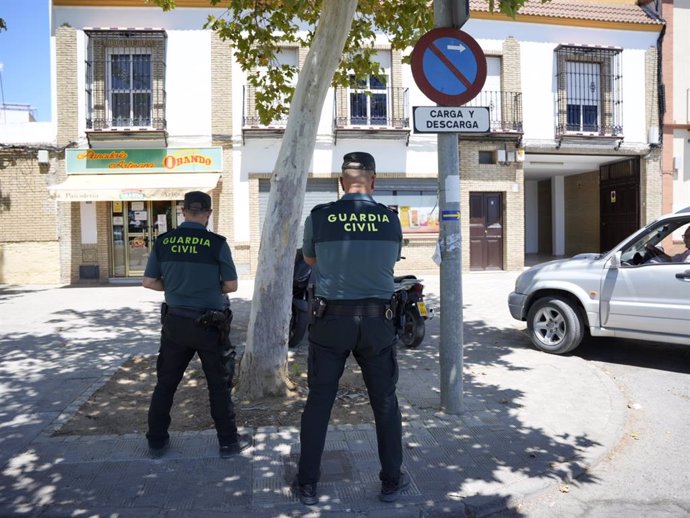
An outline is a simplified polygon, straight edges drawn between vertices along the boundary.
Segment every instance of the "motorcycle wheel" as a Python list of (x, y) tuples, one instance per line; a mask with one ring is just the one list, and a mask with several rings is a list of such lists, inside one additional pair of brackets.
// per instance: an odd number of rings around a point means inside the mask
[(291, 317), (289, 331), (289, 337), (288, 346), (291, 348), (297, 346), (302, 340), (306, 333), (308, 327), (309, 319), (308, 313), (300, 311), (293, 311)]
[(399, 338), (403, 345), (407, 348), (417, 348), (423, 341), (425, 334), (425, 323), (423, 319), (415, 308), (409, 308), (405, 310), (404, 323), (402, 331)]

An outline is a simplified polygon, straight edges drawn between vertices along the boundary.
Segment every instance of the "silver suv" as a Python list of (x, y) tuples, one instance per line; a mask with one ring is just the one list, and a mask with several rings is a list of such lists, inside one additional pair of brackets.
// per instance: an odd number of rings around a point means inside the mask
[[(605, 336), (690, 345), (690, 258), (687, 253), (670, 257), (664, 253), (660, 242), (673, 233), (690, 236), (690, 207), (662, 217), (635, 233), (608, 252), (600, 254), (579, 254), (571, 258), (543, 263), (528, 269), (517, 278), (515, 289), (507, 298), (512, 317), (527, 322), (528, 333), (534, 345), (543, 351), (560, 355), (573, 350), (580, 344), (586, 332), (595, 337)], [(684, 237), (686, 246), (690, 247), (690, 239)]]

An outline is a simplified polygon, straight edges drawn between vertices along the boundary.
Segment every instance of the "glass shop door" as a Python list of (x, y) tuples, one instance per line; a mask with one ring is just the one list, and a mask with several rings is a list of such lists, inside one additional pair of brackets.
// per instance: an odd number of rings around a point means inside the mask
[(163, 200), (151, 201), (120, 201), (112, 202), (112, 227), (113, 277), (139, 277), (143, 275), (152, 245), (158, 235), (174, 228), (182, 221), (181, 216), (182, 200), (177, 201)]

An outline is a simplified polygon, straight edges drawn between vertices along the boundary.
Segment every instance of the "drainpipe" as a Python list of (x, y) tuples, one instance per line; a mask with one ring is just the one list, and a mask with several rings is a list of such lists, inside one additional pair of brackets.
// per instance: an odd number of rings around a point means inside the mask
[(663, 42), (667, 26), (666, 21), (660, 14), (662, 6), (662, 0), (654, 0), (654, 9), (646, 7), (652, 2), (647, 2), (646, 5), (639, 5), (645, 12), (663, 24), (662, 28), (656, 42), (657, 56), (657, 81), (658, 99), (659, 121), (659, 144), (663, 143), (663, 138), (664, 116), (666, 112), (666, 107), (665, 86), (663, 82), (662, 61)]
[[(649, 2), (641, 7), (646, 13), (663, 24), (657, 39), (656, 45), (657, 53), (657, 76), (658, 110), (659, 114), (658, 127), (659, 127), (658, 138), (656, 145), (650, 145), (650, 152), (654, 147), (662, 146), (662, 151), (660, 155), (661, 161), (661, 205), (660, 209), (661, 213), (668, 212), (673, 207), (672, 194), (673, 189), (672, 178), (668, 177), (674, 173), (668, 171), (668, 165), (665, 165), (671, 158), (673, 154), (673, 139), (668, 144), (669, 148), (663, 149), (664, 137), (665, 117), (667, 110), (666, 95), (666, 91), (662, 66), (663, 62), (664, 39), (667, 28), (667, 22), (662, 16), (662, 10), (664, 6), (663, 0), (653, 0), (653, 5)], [(670, 8), (674, 8), (671, 4)]]
[(659, 144), (663, 144), (664, 126), (664, 121), (666, 110), (666, 95), (665, 86), (663, 82), (662, 65), (662, 58), (663, 42), (666, 30), (666, 21), (657, 14), (657, 18), (663, 23), (662, 29), (657, 40), (657, 73), (659, 113)]

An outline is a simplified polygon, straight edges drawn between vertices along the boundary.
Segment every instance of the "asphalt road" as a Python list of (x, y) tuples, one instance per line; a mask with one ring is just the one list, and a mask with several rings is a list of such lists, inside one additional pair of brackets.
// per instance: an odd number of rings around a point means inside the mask
[(532, 518), (580, 517), (595, 518), (627, 518), (634, 517), (657, 518), (690, 516), (690, 347), (616, 339), (590, 339), (572, 353), (591, 362), (611, 377), (628, 400), (628, 417), (625, 435), (611, 454), (588, 473), (566, 486), (552, 489), (527, 501), (519, 510), (520, 515)]

